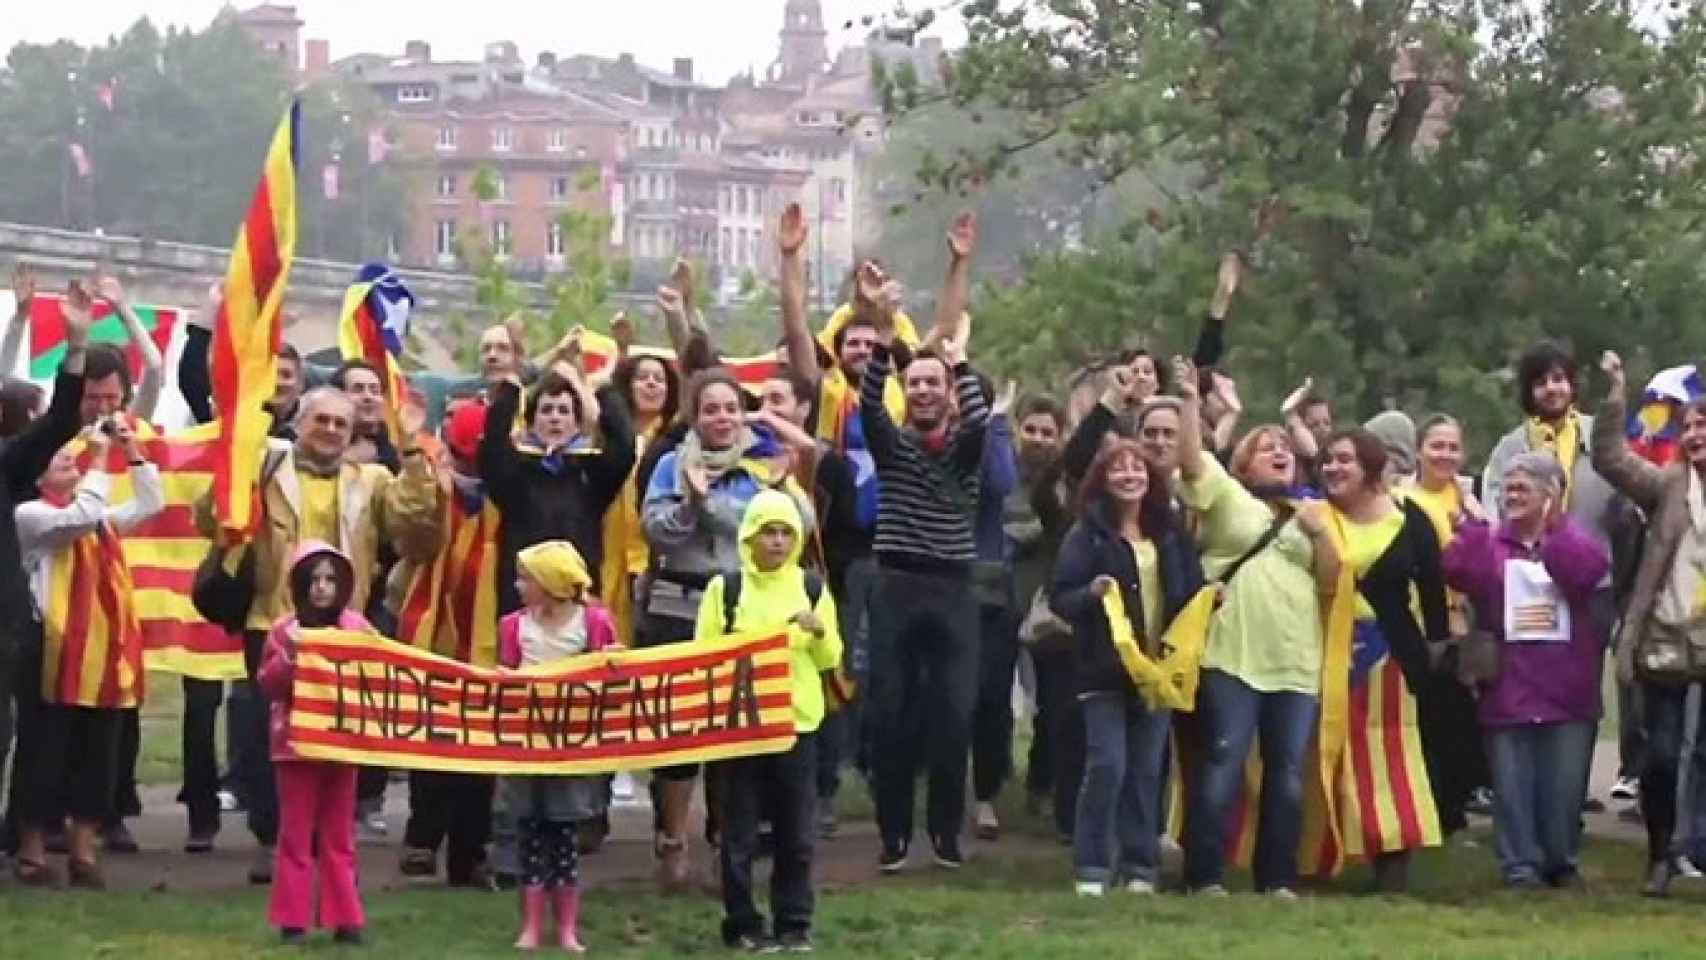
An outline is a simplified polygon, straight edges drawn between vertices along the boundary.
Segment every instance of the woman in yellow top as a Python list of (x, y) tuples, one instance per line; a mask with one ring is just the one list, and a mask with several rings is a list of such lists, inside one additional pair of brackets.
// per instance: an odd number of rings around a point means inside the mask
[[(1439, 698), (1425, 697), (1421, 717), (1424, 745), (1443, 829), (1448, 835), (1466, 826), (1465, 814), (1479, 804), (1479, 812), (1491, 814), (1491, 776), (1473, 701), (1466, 686), (1439, 683), (1435, 691)], [(1486, 520), (1486, 514), (1461, 471), (1464, 462), (1462, 425), (1453, 417), (1437, 413), (1424, 421), (1418, 433), (1417, 473), (1413, 480), (1400, 489), (1401, 495), (1423, 510), (1435, 527), (1442, 554), (1454, 539), (1456, 527), (1463, 519)], [(1473, 623), (1474, 614), (1463, 594), (1448, 589), (1446, 594), (1448, 614), (1447, 649), (1439, 652), (1448, 663)]]
[(1349, 675), (1323, 677), (1323, 683), (1348, 683), (1348, 727), (1338, 772), (1336, 811), (1344, 857), (1372, 859), (1379, 890), (1396, 891), (1406, 887), (1409, 851), (1440, 843), (1439, 821), (1424, 756), (1415, 694), (1433, 686), (1428, 644), (1444, 642), (1446, 610), (1439, 541), (1431, 521), (1419, 506), (1396, 502), (1384, 483), (1387, 453), (1381, 441), (1365, 429), (1349, 429), (1331, 435), (1323, 452), (1322, 477), (1344, 563), (1354, 572), (1358, 594)]
[(646, 570), (650, 552), (641, 526), (636, 475), (648, 444), (657, 437), (675, 420), (679, 405), (681, 384), (679, 374), (658, 356), (625, 356), (616, 366), (610, 382), (628, 403), (636, 440), (635, 465), (616, 500), (608, 508), (603, 523), (604, 550), (601, 574), (605, 604), (615, 621), (618, 644), (626, 648), (633, 645), (634, 616), (633, 583)]

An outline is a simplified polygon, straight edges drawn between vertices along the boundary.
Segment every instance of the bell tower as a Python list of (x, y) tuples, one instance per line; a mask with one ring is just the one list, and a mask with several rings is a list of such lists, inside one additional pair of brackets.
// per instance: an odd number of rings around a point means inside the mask
[(786, 0), (783, 26), (780, 32), (780, 55), (770, 72), (772, 81), (783, 84), (805, 86), (809, 78), (820, 76), (829, 64), (826, 34), (820, 0)]

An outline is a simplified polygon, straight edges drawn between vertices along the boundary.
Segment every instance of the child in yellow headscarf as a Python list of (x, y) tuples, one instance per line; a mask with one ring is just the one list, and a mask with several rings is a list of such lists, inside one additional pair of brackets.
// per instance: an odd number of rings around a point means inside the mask
[[(522, 929), (515, 945), (521, 950), (537, 948), (548, 891), (554, 903), (561, 948), (573, 952), (584, 952), (578, 939), (579, 887), (575, 822), (596, 816), (603, 801), (603, 779), (596, 776), (505, 776), (498, 785), (504, 807), (516, 821), (520, 856)], [(517, 557), (517, 590), (524, 608), (502, 618), (499, 629), (499, 660), (507, 668), (533, 667), (615, 645), (614, 625), (609, 612), (586, 594), (592, 582), (586, 563), (574, 546), (566, 541), (544, 541), (521, 551)]]

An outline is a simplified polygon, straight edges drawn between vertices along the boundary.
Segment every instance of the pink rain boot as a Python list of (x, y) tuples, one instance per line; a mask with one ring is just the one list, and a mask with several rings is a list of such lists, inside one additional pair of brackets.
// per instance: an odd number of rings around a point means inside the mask
[(578, 921), (580, 902), (580, 892), (577, 885), (570, 884), (557, 888), (553, 893), (560, 948), (566, 951), (578, 954), (585, 953), (586, 949), (578, 939)]
[(541, 886), (522, 886), (521, 891), (521, 931), (514, 945), (516, 949), (530, 951), (538, 948), (540, 941), (540, 934), (545, 912), (546, 890)]

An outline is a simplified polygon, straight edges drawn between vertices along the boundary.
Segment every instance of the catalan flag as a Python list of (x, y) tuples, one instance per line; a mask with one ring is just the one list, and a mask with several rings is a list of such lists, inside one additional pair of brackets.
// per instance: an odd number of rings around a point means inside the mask
[[(237, 679), (245, 676), (241, 639), (202, 619), (189, 598), (195, 570), (211, 544), (197, 529), (193, 508), (211, 487), (213, 465), (220, 439), (218, 423), (198, 425), (167, 435), (159, 435), (149, 423), (133, 420), (133, 427), (146, 456), (160, 471), (166, 508), (121, 536), (142, 638), (142, 660), (147, 670), (177, 673), (208, 680)], [(107, 469), (112, 478), (108, 500), (115, 504), (127, 502), (133, 494), (123, 451), (109, 449)], [(80, 468), (87, 469), (92, 461), (86, 450), (79, 457)]]
[(497, 568), (501, 514), (480, 489), (462, 489), (453, 483), (442, 500), (441, 517), (446, 544), (432, 563), (414, 569), (400, 610), (397, 637), (399, 642), (477, 667), (494, 667), (497, 662), (497, 626), (500, 613), (497, 586)]
[[(777, 352), (772, 351), (755, 356), (723, 359), (721, 365), (730, 370), (741, 384), (750, 391), (757, 392), (766, 380), (781, 368)], [(616, 364), (619, 354), (617, 343), (606, 335), (587, 330), (582, 337), (583, 366), (589, 375)], [(630, 357), (654, 357), (672, 365), (677, 361), (674, 352), (666, 348), (636, 346), (631, 349)]]
[(386, 393), (386, 420), (393, 442), (401, 444), (399, 413), (409, 389), (400, 364), (415, 298), (394, 271), (384, 264), (370, 263), (360, 269), (356, 282), (347, 289), (342, 308), (339, 332), (340, 352), (345, 360), (364, 360), (377, 370)]
[[(131, 579), (118, 536), (106, 522), (57, 551), (48, 559), (48, 587), (43, 613), (43, 653), (41, 693), (44, 702), (70, 706), (101, 708), (132, 708), (140, 705), (143, 694), (142, 640), (133, 599)], [(67, 506), (69, 499), (50, 501), (55, 506)]]
[(296, 237), (296, 188), (300, 103), (293, 101), (275, 132), (255, 194), (234, 242), (213, 338), (213, 396), (222, 423), (214, 464), (214, 511), (223, 541), (234, 544), (248, 540), (258, 515), (258, 479), (272, 417), (263, 407), (275, 392), (275, 361), (281, 339), (280, 310), (290, 271)]

